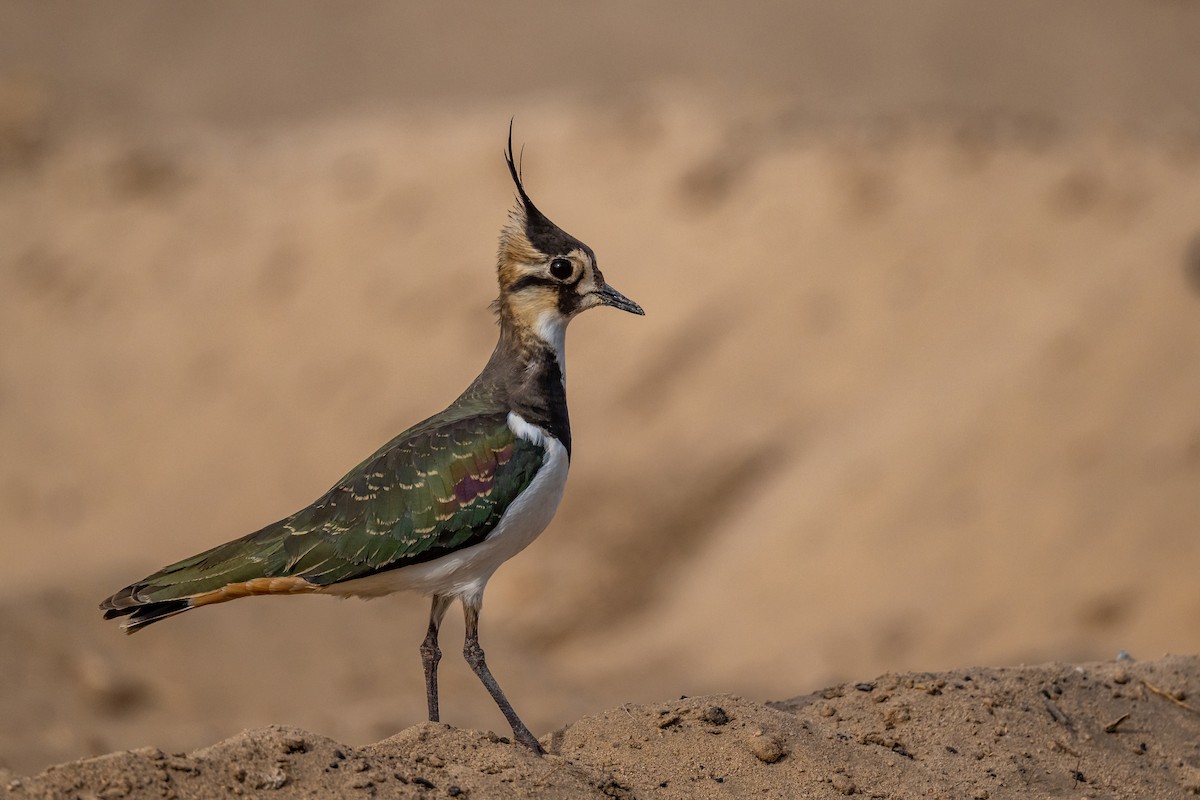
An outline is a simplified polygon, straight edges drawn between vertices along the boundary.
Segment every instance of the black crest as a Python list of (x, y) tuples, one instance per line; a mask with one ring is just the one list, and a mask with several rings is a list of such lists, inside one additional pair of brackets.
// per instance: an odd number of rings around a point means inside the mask
[(528, 195), (523, 185), (520, 168), (514, 160), (512, 137), (513, 124), (511, 119), (510, 124), (505, 159), (518, 193), (518, 198), (525, 213), (525, 233), (531, 244), (542, 253), (548, 256), (564, 255), (575, 249), (579, 249), (593, 256), (590, 248), (561, 229), (540, 212)]

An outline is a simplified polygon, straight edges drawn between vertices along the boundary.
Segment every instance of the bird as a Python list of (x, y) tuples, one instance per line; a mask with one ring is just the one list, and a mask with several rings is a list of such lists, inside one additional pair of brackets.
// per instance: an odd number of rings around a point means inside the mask
[(440, 722), (437, 671), (440, 660), (439, 629), (450, 605), (459, 600), (465, 616), (464, 657), (505, 716), (516, 741), (543, 755), (544, 750), (516, 712), (489, 669), (479, 642), (479, 619), (485, 585), (500, 565), (527, 547), (550, 524), (563, 495), (572, 449), (565, 380), (565, 334), (569, 321), (584, 311), (601, 305), (644, 316), (644, 309), (607, 283), (591, 248), (550, 221), (530, 199), (513, 153), (511, 121), (504, 156), (516, 192), (515, 203), (501, 232), (497, 260), (498, 299), (491, 305), (500, 325), (498, 342), (480, 374), (446, 409), (405, 430), (355, 467), (310, 505), (255, 532), (171, 564), (111, 595), (99, 604), (105, 619), (122, 618), (126, 634), (190, 610), (249, 596), (308, 594), (371, 598), (407, 589), (432, 598), (428, 627), (421, 648), (429, 721)]

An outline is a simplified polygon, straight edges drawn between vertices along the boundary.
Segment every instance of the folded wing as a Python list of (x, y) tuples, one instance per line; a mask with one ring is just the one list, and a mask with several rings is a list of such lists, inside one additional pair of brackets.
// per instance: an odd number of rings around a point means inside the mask
[(131, 631), (190, 608), (254, 594), (300, 593), (441, 557), (480, 542), (494, 529), (507, 507), (528, 486), (543, 463), (544, 447), (514, 435), (505, 413), (487, 413), (422, 424), (398, 436), (340, 480), (312, 505), (263, 529), (173, 564), (113, 595), (101, 604), (107, 618), (130, 615), (126, 629)]

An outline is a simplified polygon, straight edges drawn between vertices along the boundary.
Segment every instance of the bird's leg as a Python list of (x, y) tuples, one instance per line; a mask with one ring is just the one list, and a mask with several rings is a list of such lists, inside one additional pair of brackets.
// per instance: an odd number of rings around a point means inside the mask
[(464, 657), (496, 702), (512, 729), (515, 739), (528, 747), (540, 756), (546, 753), (536, 738), (519, 718), (486, 665), (484, 652), (479, 644), (478, 635), (479, 602), (469, 603), (464, 597), (464, 607), (466, 626), (466, 634), (464, 648)]
[(440, 625), (450, 604), (450, 598), (440, 595), (433, 595), (429, 625), (427, 635), (420, 648), (424, 670), (427, 693), (428, 713), (430, 722), (439, 722), (439, 708), (437, 674), (437, 669), (441, 656), (438, 640)]

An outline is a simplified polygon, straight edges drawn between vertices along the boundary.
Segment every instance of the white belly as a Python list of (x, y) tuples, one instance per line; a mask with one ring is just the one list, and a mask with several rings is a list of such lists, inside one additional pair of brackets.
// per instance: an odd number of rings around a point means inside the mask
[(490, 577), (501, 564), (528, 546), (550, 523), (562, 498), (568, 471), (569, 462), (565, 448), (560, 441), (511, 412), (507, 421), (516, 436), (544, 446), (546, 451), (542, 466), (528, 487), (509, 507), (484, 541), (435, 560), (382, 572), (363, 578), (322, 588), (323, 593), (343, 596), (374, 597), (404, 590), (477, 600)]

